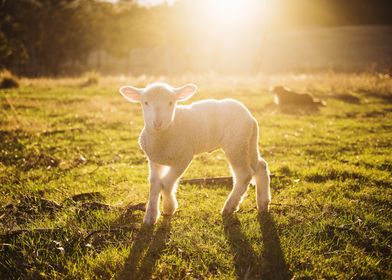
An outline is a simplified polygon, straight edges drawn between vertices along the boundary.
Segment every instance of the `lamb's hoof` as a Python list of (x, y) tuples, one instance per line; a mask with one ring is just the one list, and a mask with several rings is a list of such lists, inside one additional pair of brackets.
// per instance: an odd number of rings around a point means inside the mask
[(159, 211), (157, 214), (153, 214), (149, 213), (146, 214), (143, 220), (143, 223), (146, 225), (153, 225), (158, 221), (159, 215)]
[(235, 207), (227, 207), (225, 206), (222, 210), (221, 212), (222, 216), (229, 216), (231, 215), (239, 209)]
[(262, 201), (258, 207), (258, 212), (261, 213), (268, 213), (269, 211), (270, 201), (263, 201), (263, 203)]
[(165, 216), (170, 216), (174, 215), (175, 211), (176, 213), (177, 207), (178, 206), (167, 207), (169, 206), (165, 207), (164, 205), (163, 209), (163, 213), (161, 213)]
[(163, 216), (168, 216), (166, 217), (173, 216), (175, 214), (176, 210), (177, 209), (174, 209), (170, 210), (164, 210), (162, 213)]

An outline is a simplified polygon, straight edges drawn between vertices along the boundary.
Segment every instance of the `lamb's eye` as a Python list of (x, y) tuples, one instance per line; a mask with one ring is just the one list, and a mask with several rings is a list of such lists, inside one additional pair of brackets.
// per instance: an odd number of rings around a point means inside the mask
[(146, 100), (144, 103), (147, 107), (148, 103)]
[(169, 102), (169, 106), (172, 106), (173, 104), (173, 102)]

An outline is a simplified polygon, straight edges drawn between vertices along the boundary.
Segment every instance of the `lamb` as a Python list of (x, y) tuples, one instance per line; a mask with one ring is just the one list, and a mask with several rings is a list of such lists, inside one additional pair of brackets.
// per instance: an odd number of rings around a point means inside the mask
[(225, 216), (237, 211), (252, 178), (256, 181), (256, 202), (259, 212), (269, 211), (270, 196), (270, 178), (267, 163), (260, 155), (258, 148), (259, 130), (257, 122), (246, 107), (238, 101), (231, 99), (215, 100), (209, 99), (196, 102), (189, 105), (178, 105), (177, 103), (192, 98), (198, 87), (190, 83), (176, 89), (165, 83), (154, 83), (143, 89), (127, 86), (121, 87), (119, 91), (124, 98), (133, 103), (141, 103), (144, 116), (144, 127), (139, 138), (139, 144), (148, 158), (150, 190), (145, 216), (143, 222), (148, 225), (156, 223), (160, 215), (159, 204), (162, 195), (164, 215), (173, 215), (178, 206), (175, 194), (178, 181), (189, 165), (194, 155), (204, 152), (210, 152), (221, 147), (229, 161), (234, 180), (233, 188), (226, 201), (221, 212)]

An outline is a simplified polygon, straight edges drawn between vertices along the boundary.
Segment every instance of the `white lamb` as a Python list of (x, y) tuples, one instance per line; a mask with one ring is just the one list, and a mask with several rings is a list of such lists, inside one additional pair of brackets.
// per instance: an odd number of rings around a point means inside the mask
[(144, 121), (145, 125), (140, 135), (139, 143), (149, 160), (149, 170), (150, 192), (144, 222), (146, 224), (154, 224), (158, 219), (160, 214), (159, 207), (160, 196), (162, 193), (163, 203), (163, 214), (168, 215), (173, 215), (178, 206), (175, 194), (177, 182), (187, 168), (195, 154), (212, 151), (219, 148), (223, 149), (230, 163), (234, 179), (234, 186), (223, 207), (222, 214), (230, 214), (237, 210), (252, 178), (256, 181), (256, 197), (257, 207), (260, 212), (269, 210), (270, 196), (270, 181), (269, 172), (266, 161), (260, 157), (258, 146), (258, 125), (255, 119), (244, 105), (234, 99), (212, 100), (205, 100), (186, 105), (176, 105), (180, 101), (184, 101), (192, 97), (197, 89), (196, 85), (190, 84), (175, 89), (168, 84), (154, 83), (143, 89), (127, 86), (121, 87), (120, 92), (129, 102), (141, 102), (144, 115)]

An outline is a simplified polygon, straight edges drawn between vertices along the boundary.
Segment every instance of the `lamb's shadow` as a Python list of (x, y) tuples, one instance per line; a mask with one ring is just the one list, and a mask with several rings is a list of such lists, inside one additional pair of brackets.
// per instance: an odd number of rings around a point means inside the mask
[(151, 279), (152, 274), (156, 263), (159, 259), (163, 250), (166, 248), (166, 244), (170, 237), (171, 226), (170, 217), (164, 217), (163, 220), (154, 233), (154, 226), (147, 226), (143, 225), (136, 236), (128, 257), (125, 262), (123, 269), (118, 275), (117, 279), (131, 280), (136, 279)]
[(236, 216), (228, 217), (223, 218), (226, 237), (230, 245), (234, 258), (234, 262), (237, 279), (290, 279), (288, 268), (283, 255), (275, 224), (270, 214), (263, 214), (258, 216), (258, 219), (262, 236), (262, 241), (264, 246), (262, 255), (259, 255), (255, 252), (240, 228), (241, 223)]
[(264, 248), (264, 252), (263, 256), (266, 263), (267, 268), (264, 274), (263, 279), (290, 279), (288, 267), (285, 261), (275, 223), (272, 216), (268, 213), (262, 213), (264, 214), (259, 214), (258, 219), (262, 236)]
[(235, 216), (223, 216), (224, 228), (225, 234), (231, 248), (231, 250), (234, 256), (234, 262), (237, 279), (246, 279), (250, 276), (255, 277), (260, 276), (260, 268), (262, 264), (255, 253), (250, 244), (246, 239), (240, 228), (241, 224), (237, 217)]

